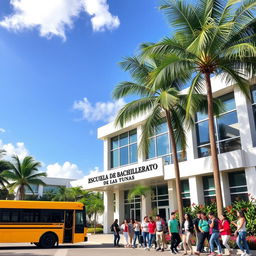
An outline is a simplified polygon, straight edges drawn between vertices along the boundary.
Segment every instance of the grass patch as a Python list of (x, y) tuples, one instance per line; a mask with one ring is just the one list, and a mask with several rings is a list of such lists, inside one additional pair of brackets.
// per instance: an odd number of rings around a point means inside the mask
[[(96, 234), (102, 234), (103, 232), (103, 228), (96, 228)], [(94, 228), (88, 228), (88, 231), (86, 232), (90, 233), (94, 233)]]

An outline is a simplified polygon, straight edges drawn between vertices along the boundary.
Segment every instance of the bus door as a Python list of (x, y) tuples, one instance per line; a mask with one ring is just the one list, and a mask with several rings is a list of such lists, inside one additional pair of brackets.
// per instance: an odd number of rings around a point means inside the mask
[(73, 218), (74, 217), (73, 214), (74, 211), (72, 210), (66, 210), (65, 213), (65, 217), (64, 234), (64, 243), (72, 243), (73, 241), (73, 227), (74, 223)]

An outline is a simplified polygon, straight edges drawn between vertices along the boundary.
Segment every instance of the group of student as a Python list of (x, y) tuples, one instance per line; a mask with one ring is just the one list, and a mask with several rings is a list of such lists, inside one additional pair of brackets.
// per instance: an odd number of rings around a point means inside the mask
[[(215, 245), (218, 251), (218, 256), (222, 255), (222, 249), (220, 237), (223, 245), (231, 255), (232, 251), (228, 243), (231, 235), (231, 224), (236, 226), (235, 236), (237, 236), (237, 245), (243, 252), (242, 256), (250, 255), (249, 247), (246, 238), (246, 219), (243, 212), (239, 211), (237, 214), (237, 222), (232, 222), (230, 223), (225, 214), (221, 215), (219, 220), (211, 211), (208, 215), (203, 212), (198, 212), (196, 217), (193, 221), (189, 213), (185, 213), (182, 224), (180, 225), (176, 217), (176, 213), (172, 212), (168, 223), (158, 215), (154, 219), (151, 217), (145, 216), (142, 222), (130, 220), (131, 221), (126, 220), (119, 226), (117, 218), (111, 226), (114, 236), (114, 246), (119, 248), (120, 234), (122, 232), (124, 239), (124, 246), (127, 248), (136, 248), (138, 243), (139, 247), (143, 247), (149, 251), (154, 246), (157, 251), (164, 251), (167, 247), (167, 240), (170, 240), (170, 250), (172, 254), (177, 254), (179, 245), (182, 243), (184, 251), (183, 255), (187, 255), (189, 250), (189, 255), (199, 255), (204, 252), (204, 248), (205, 240), (208, 240), (210, 253), (211, 256), (215, 255)], [(196, 238), (196, 251), (193, 253), (192, 241), (192, 237), (194, 234)]]

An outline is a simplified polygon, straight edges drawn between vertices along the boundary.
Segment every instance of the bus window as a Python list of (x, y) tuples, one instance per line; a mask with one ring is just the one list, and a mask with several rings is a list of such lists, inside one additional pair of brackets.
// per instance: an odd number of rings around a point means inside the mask
[(75, 233), (83, 233), (84, 231), (84, 211), (80, 210), (76, 210), (75, 217), (76, 215), (75, 220), (76, 220), (75, 225)]

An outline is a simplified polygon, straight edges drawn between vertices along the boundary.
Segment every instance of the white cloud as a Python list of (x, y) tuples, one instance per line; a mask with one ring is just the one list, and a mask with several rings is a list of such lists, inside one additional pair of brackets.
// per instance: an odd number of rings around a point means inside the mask
[(3, 128), (0, 128), (0, 133), (5, 133), (7, 131)]
[(74, 24), (74, 20), (83, 12), (86, 12), (91, 18), (92, 27), (94, 31), (103, 31), (107, 29), (110, 30), (117, 28), (120, 24), (119, 18), (117, 16), (113, 16), (109, 11), (109, 6), (106, 0), (11, 0), (10, 3), (13, 9), (13, 13), (8, 16), (5, 16), (1, 22), (0, 20), (0, 26), (16, 31), (21, 31), (25, 29), (32, 29), (37, 28), (41, 36), (50, 38), (54, 35), (66, 39), (66, 35), (65, 32), (67, 28), (72, 28)]
[[(87, 183), (88, 175), (83, 176), (82, 178), (75, 180), (77, 181), (72, 181), (71, 184), (73, 187), (80, 186), (84, 187), (85, 189), (84, 185), (88, 184)], [(89, 175), (96, 176), (100, 173), (99, 167), (95, 166), (92, 170), (89, 171)]]
[(0, 149), (4, 149), (6, 152), (6, 154), (4, 158), (10, 160), (13, 155), (17, 155), (20, 159), (22, 159), (26, 156), (29, 155), (29, 151), (28, 150), (23, 142), (18, 142), (15, 144), (10, 143), (6, 144), (5, 145), (1, 139), (0, 141)]
[(78, 110), (82, 111), (83, 117), (83, 119), (93, 122), (98, 121), (102, 121), (109, 122), (113, 121), (116, 115), (121, 108), (123, 106), (124, 106), (125, 102), (122, 98), (114, 102), (96, 102), (93, 106), (93, 104), (89, 102), (89, 100), (85, 97), (83, 100), (75, 101), (73, 105), (74, 110)]
[(82, 170), (79, 169), (77, 165), (72, 163), (68, 161), (66, 161), (63, 165), (56, 163), (48, 165), (46, 169), (47, 175), (48, 177), (67, 178), (75, 179), (79, 179), (83, 177), (83, 173)]

